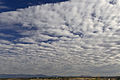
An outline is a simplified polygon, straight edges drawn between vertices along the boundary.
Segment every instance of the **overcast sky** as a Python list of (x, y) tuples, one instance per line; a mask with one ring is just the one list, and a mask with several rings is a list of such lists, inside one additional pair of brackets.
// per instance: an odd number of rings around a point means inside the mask
[[(68, 1), (59, 3), (52, 4), (54, 3), (33, 6), (26, 8), (19, 9), (15, 11), (11, 11), (5, 12), (0, 13), (0, 74), (34, 74), (57, 75), (71, 76), (88, 75), (96, 76), (103, 75), (120, 75), (120, 0), (72, 0)], [(0, 7), (0, 9), (5, 6)]]

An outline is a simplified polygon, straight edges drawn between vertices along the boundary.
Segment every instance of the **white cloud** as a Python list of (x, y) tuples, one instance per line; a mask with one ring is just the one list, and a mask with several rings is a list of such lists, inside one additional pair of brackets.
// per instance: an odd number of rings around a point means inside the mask
[[(13, 38), (7, 39), (0, 36), (0, 40), (1, 38), (2, 40), (0, 43), (0, 63), (1, 63), (0, 67), (0, 71), (2, 74), (5, 73), (16, 73), (45, 74), (54, 75), (52, 74), (63, 75), (95, 75), (99, 74), (102, 75), (103, 73), (107, 75), (114, 75), (114, 74), (113, 70), (117, 71), (115, 65), (113, 64), (120, 65), (119, 60), (120, 62), (119, 56), (120, 50), (119, 36), (120, 38), (120, 28), (119, 19), (120, 15), (118, 1), (117, 4), (110, 4), (108, 0), (104, 1), (105, 0), (72, 0), (70, 1), (57, 4), (50, 4), (34, 6), (25, 9), (21, 9), (16, 11), (0, 13), (0, 30), (5, 30), (4, 31), (0, 31), (0, 34), (6, 34), (3, 36), (8, 37), (8, 35), (13, 36)], [(111, 65), (109, 70), (107, 69), (109, 65)], [(116, 71), (116, 75), (120, 74)], [(9, 30), (11, 31), (13, 32), (9, 32)], [(100, 69), (99, 71), (98, 69), (99, 67)], [(102, 67), (107, 66), (104, 68)], [(2, 67), (5, 66), (7, 67)]]
[[(0, 9), (5, 9), (9, 7), (6, 6), (0, 6)], [(0, 4), (1, 4), (1, 3), (0, 2)]]
[(8, 7), (3, 5), (4, 3), (4, 2), (0, 0), (0, 9), (8, 9)]

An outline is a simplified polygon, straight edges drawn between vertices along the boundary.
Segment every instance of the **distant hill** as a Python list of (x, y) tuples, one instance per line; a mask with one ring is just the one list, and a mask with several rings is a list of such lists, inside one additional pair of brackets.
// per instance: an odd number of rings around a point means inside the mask
[(36, 75), (24, 74), (0, 74), (0, 78), (31, 78), (35, 77), (33, 78), (40, 77), (48, 77), (50, 76), (40, 74)]
[(0, 78), (37, 78), (44, 77), (42, 78), (51, 77), (93, 77), (91, 76), (82, 76), (84, 75), (78, 76), (65, 76), (51, 75), (52, 76), (48, 75), (39, 74), (33, 75), (35, 74), (31, 75), (33, 74), (0, 74)]
[(40, 74), (35, 75), (27, 74), (0, 74), (0, 78), (43, 78), (52, 77), (52, 78), (56, 77), (60, 77), (65, 78), (63, 77), (72, 78), (76, 78), (74, 77), (78, 78), (80, 77), (83, 78), (98, 78), (96, 77), (101, 78), (120, 78), (120, 76), (87, 76), (83, 75), (79, 76), (63, 76), (51, 75), (51, 76)]

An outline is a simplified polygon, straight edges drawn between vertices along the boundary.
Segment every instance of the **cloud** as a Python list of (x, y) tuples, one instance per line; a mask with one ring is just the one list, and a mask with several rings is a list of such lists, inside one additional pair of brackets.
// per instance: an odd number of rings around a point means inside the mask
[(0, 9), (7, 9), (9, 7), (4, 6), (0, 6)]
[(4, 2), (0, 0), (0, 9), (8, 9), (8, 7), (4, 5), (3, 6)]
[[(28, 73), (33, 74), (62, 75), (95, 75), (100, 74), (101, 76), (104, 72), (105, 75), (113, 75), (115, 68), (118, 68), (113, 64), (119, 65), (120, 57), (119, 52), (120, 54), (120, 45), (119, 41), (120, 31), (119, 16), (120, 18), (119, 11), (119, 2), (117, 2), (114, 5), (109, 2), (109, 0), (104, 1), (102, 0), (71, 0), (71, 1), (53, 4), (40, 5), (18, 10), (16, 11), (0, 13), (0, 40), (1, 38), (0, 45), (1, 43), (0, 50), (0, 71), (2, 74), (7, 73), (14, 73), (21, 74)], [(115, 75), (120, 74), (117, 71)], [(106, 69), (109, 67), (111, 69)]]

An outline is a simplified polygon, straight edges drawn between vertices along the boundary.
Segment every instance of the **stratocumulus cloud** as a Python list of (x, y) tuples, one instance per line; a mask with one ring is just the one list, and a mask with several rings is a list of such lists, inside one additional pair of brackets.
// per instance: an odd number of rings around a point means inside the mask
[(28, 8), (22, 9), (15, 11), (0, 13), (0, 73), (15, 73), (19, 74), (28, 73), (33, 74), (62, 75), (114, 75), (118, 75), (120, 71), (119, 67), (120, 65), (120, 11), (120, 1), (118, 0), (71, 0), (71, 1), (53, 4), (49, 4), (34, 6)]

